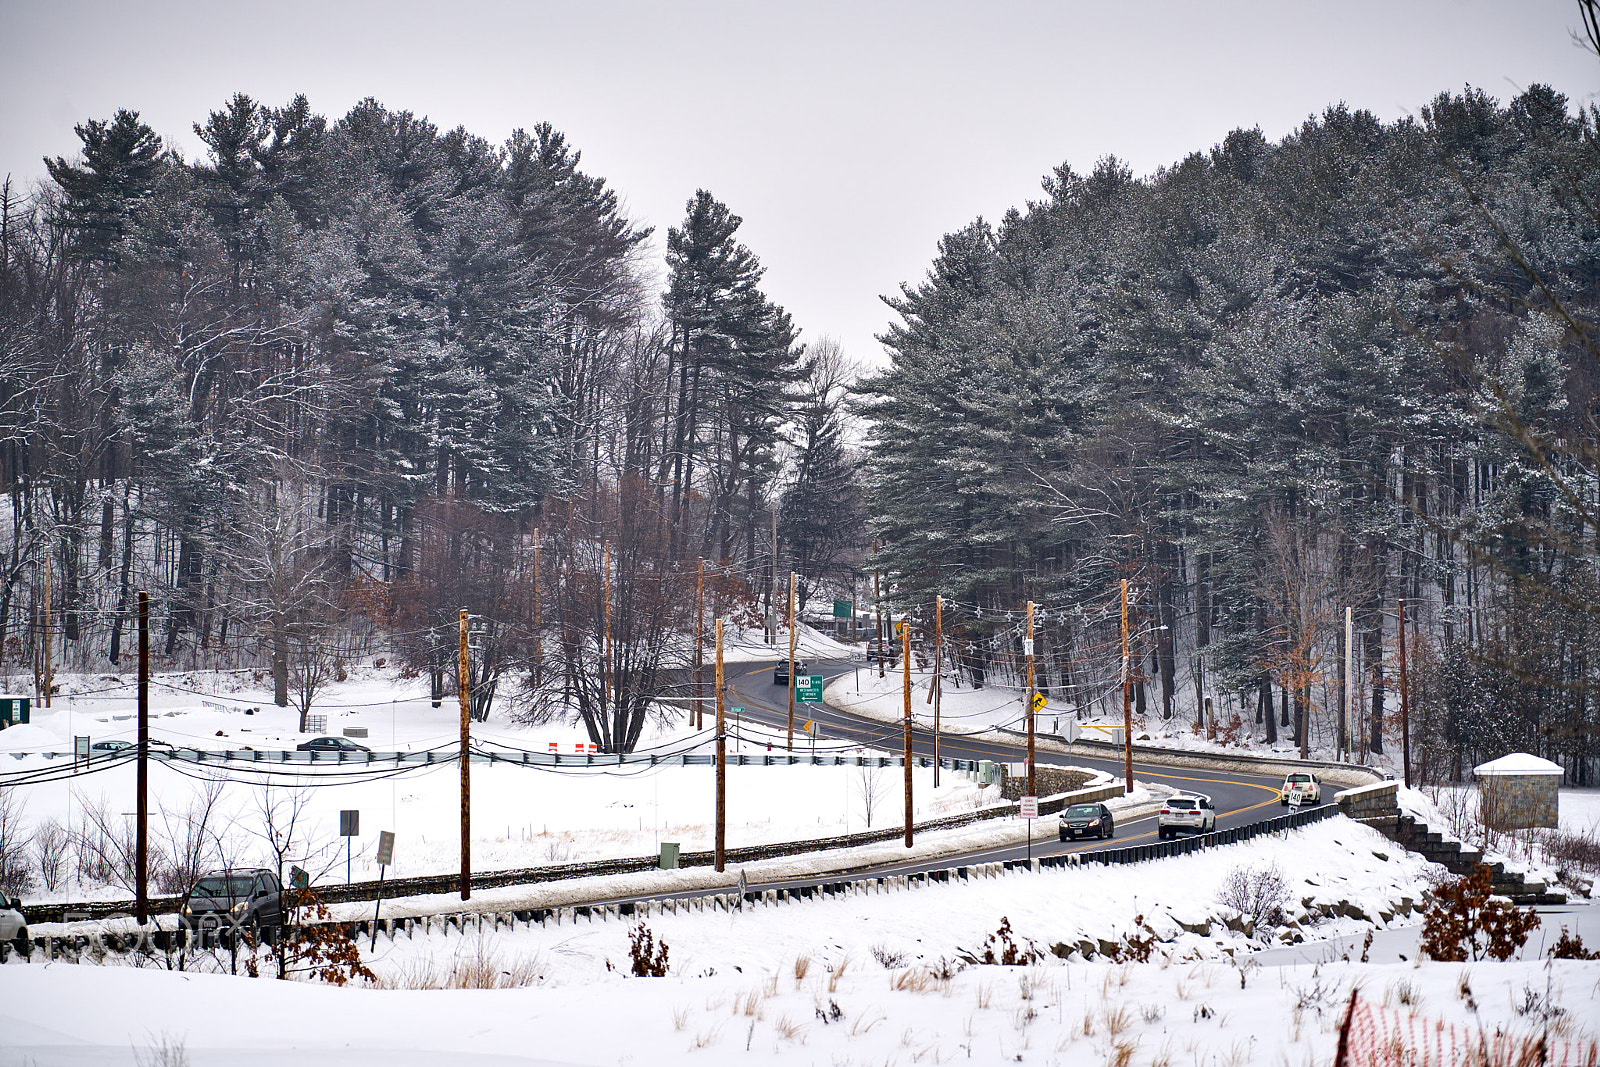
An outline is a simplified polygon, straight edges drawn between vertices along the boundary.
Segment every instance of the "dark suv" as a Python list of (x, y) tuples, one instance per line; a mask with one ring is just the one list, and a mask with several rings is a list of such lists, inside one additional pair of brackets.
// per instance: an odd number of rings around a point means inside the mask
[(202, 876), (187, 895), (181, 914), (184, 919), (201, 926), (275, 926), (283, 922), (281, 887), (275, 872), (262, 868), (243, 868), (233, 870), (215, 871)]

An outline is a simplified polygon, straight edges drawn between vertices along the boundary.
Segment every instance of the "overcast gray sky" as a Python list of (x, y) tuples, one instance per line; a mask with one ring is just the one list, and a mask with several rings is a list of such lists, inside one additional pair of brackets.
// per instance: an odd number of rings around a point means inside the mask
[(238, 91), (275, 106), (302, 91), (332, 121), (365, 95), (499, 142), (514, 128), (550, 120), (583, 154), (583, 167), (618, 189), (635, 220), (657, 228), (657, 249), (696, 188), (705, 187), (746, 219), (739, 235), (767, 267), (766, 292), (791, 311), (808, 339), (831, 334), (859, 361), (882, 358), (874, 337), (890, 319), (878, 296), (923, 276), (942, 234), (1038, 197), (1040, 177), (1065, 160), (1081, 172), (1107, 154), (1125, 159), (1139, 175), (1211, 146), (1235, 127), (1259, 126), (1273, 140), (1335, 101), (1370, 110), (1387, 121), (1418, 110), (1436, 93), (1473, 84), (1504, 100), (1535, 81), (1550, 84), (1579, 104), (1600, 100), (1600, 62), (1571, 43), (1579, 21), (1575, 0), (1342, 0), (1338, 2), (959, 2), (879, 0), (780, 2), (420, 0), (168, 0), (0, 0), (0, 170), (27, 184), (45, 175), (40, 157), (76, 152), (75, 124), (129, 107), (192, 159), (200, 148), (189, 127)]

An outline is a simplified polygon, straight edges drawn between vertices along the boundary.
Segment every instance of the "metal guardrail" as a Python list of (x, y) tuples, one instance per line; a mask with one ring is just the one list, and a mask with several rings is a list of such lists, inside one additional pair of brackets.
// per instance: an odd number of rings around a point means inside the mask
[[(382, 764), (448, 765), (459, 762), (459, 752), (452, 748), (407, 752), (327, 752), (288, 750), (209, 750), (186, 748), (165, 748), (149, 752), (153, 760), (199, 764), (220, 763), (255, 765), (305, 764), (318, 766)], [(579, 767), (652, 766), (710, 766), (716, 761), (713, 753), (679, 753), (668, 755), (645, 753), (596, 753), (516, 752), (508, 753), (473, 751), (469, 757), (473, 764), (504, 763), (521, 766)], [(903, 767), (903, 755), (870, 756), (829, 753), (809, 754), (783, 752), (727, 753), (728, 766), (860, 766)], [(943, 757), (938, 761), (942, 769), (976, 772), (981, 761)], [(125, 751), (92, 757), (86, 765), (102, 767), (135, 759)], [(73, 760), (74, 753), (10, 753), (17, 759), (32, 755)], [(935, 764), (931, 756), (913, 757), (914, 767), (930, 768)]]

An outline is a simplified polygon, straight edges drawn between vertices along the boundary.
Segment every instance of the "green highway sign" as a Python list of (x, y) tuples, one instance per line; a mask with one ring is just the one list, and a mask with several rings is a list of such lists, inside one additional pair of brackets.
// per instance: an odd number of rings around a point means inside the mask
[(849, 600), (835, 600), (833, 603), (833, 618), (848, 619), (852, 617), (853, 611), (853, 602)]
[(823, 675), (812, 675), (806, 676), (796, 675), (795, 680), (795, 699), (799, 702), (822, 703)]

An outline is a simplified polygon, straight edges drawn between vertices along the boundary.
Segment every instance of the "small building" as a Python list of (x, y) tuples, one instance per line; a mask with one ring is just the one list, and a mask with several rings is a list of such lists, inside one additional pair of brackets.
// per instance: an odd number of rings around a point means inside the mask
[(1508, 830), (1536, 827), (1556, 827), (1558, 823), (1558, 804), (1559, 788), (1564, 772), (1560, 765), (1526, 753), (1512, 753), (1476, 767), (1473, 772), (1479, 781), (1481, 818), (1487, 829)]

